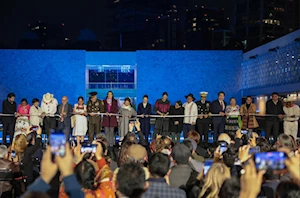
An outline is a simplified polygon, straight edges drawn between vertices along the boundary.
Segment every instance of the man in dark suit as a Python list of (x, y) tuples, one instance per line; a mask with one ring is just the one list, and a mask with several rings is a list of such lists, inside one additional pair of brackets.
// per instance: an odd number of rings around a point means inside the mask
[(214, 135), (214, 141), (217, 141), (218, 137), (220, 133), (224, 133), (225, 123), (225, 114), (226, 102), (224, 101), (225, 95), (226, 94), (222, 91), (218, 93), (218, 100), (213, 101), (211, 104), (211, 113), (214, 114), (220, 114), (220, 116), (213, 116), (212, 119)]
[[(15, 116), (3, 116), (2, 119), (3, 127), (3, 131), (2, 138), (3, 144), (6, 144), (6, 136), (8, 131), (9, 131), (10, 139), (10, 143), (12, 143), (12, 141), (14, 134), (16, 120)], [(13, 93), (9, 93), (7, 97), (7, 100), (4, 100), (2, 106), (2, 113), (5, 114), (14, 114), (17, 112), (17, 108), (15, 100), (15, 94)]]
[(73, 111), (72, 105), (68, 104), (68, 98), (67, 96), (63, 96), (62, 99), (62, 104), (58, 105), (57, 110), (57, 114), (61, 115), (60, 116), (60, 120), (58, 122), (58, 130), (62, 130), (65, 134), (67, 139), (69, 139), (71, 128), (71, 118)]

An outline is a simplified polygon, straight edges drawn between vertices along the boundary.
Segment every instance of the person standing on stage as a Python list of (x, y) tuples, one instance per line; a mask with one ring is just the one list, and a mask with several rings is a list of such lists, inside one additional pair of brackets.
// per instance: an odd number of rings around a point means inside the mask
[(97, 113), (104, 113), (104, 102), (98, 99), (97, 98), (97, 92), (91, 92), (89, 101), (87, 103), (87, 112), (89, 115), (88, 121), (89, 123), (88, 131), (89, 137), (88, 136), (90, 144), (94, 140), (94, 136), (96, 132), (96, 135), (101, 133), (101, 115), (97, 115)]
[(255, 116), (256, 112), (256, 106), (253, 102), (252, 104), (252, 98), (251, 96), (247, 96), (246, 99), (246, 103), (242, 105), (240, 109), (240, 113), (242, 117), (242, 129), (245, 130), (252, 130), (259, 127), (257, 126), (259, 126)]
[(75, 125), (73, 129), (73, 136), (76, 136), (77, 145), (82, 144), (80, 143), (84, 142), (84, 136), (86, 135), (87, 131), (87, 117), (86, 119), (87, 113), (87, 107), (84, 103), (84, 99), (81, 95), (78, 99), (78, 103), (74, 105), (73, 111), (75, 118)]
[(195, 98), (194, 97), (191, 93), (184, 97), (188, 100), (187, 101), (183, 106), (185, 110), (184, 111), (184, 115), (187, 117), (184, 117), (183, 124), (183, 132), (184, 138), (186, 138), (189, 131), (194, 130), (195, 130), (196, 121), (198, 116), (198, 111), (196, 103), (194, 102)]
[(202, 141), (202, 138), (204, 134), (204, 142), (207, 143), (208, 143), (208, 137), (210, 120), (209, 116), (210, 110), (210, 102), (206, 100), (208, 92), (200, 92), (201, 100), (196, 102), (198, 110), (198, 115), (199, 115), (196, 122), (196, 127), (197, 131), (200, 135), (200, 141)]
[(170, 105), (170, 101), (168, 99), (168, 94), (169, 93), (165, 92), (162, 94), (162, 98), (157, 100), (154, 106), (154, 111), (159, 115), (162, 117), (156, 118), (154, 133), (153, 135), (153, 139), (156, 138), (157, 135), (162, 135), (160, 134), (168, 135), (169, 131), (169, 118), (164, 116), (170, 115), (169, 114)]
[[(170, 120), (170, 130), (173, 142), (181, 143), (180, 142), (180, 136), (183, 129), (184, 109), (182, 106), (182, 102), (181, 101), (177, 101), (175, 104), (175, 106), (171, 106), (170, 109), (170, 116), (172, 115), (176, 115), (181, 116), (183, 117), (171, 117)], [(176, 136), (176, 141), (175, 139)]]
[(277, 138), (279, 133), (280, 121), (283, 117), (284, 112), (283, 111), (283, 105), (281, 101), (279, 101), (279, 96), (277, 92), (273, 92), (275, 93), (272, 93), (272, 99), (268, 100), (266, 104), (266, 114), (270, 114), (270, 116), (266, 116), (265, 120), (266, 122), (265, 123), (266, 139), (269, 140), (270, 135), (273, 135), (274, 141), (277, 141)]
[(106, 115), (103, 116), (103, 122), (102, 124), (104, 128), (107, 140), (109, 145), (107, 146), (112, 147), (115, 145), (115, 135), (114, 133), (115, 127), (118, 127), (117, 117), (115, 116), (110, 115), (113, 114), (117, 114), (118, 112), (118, 101), (115, 99), (112, 91), (109, 91), (105, 100), (104, 101), (104, 112), (106, 112)]
[(28, 103), (27, 99), (23, 98), (21, 101), (21, 104), (19, 104), (17, 110), (18, 116), (16, 120), (15, 129), (15, 135), (16, 137), (16, 133), (25, 133), (30, 124), (29, 121), (29, 117), (30, 105)]
[(141, 130), (143, 133), (145, 137), (146, 142), (148, 143), (148, 139), (150, 132), (150, 117), (149, 117), (152, 113), (152, 108), (151, 104), (148, 103), (148, 95), (144, 95), (143, 98), (143, 102), (138, 105), (138, 109), (137, 114), (143, 116), (139, 120), (141, 124)]
[(236, 131), (240, 129), (239, 122), (240, 118), (239, 117), (240, 112), (240, 108), (236, 103), (236, 99), (232, 97), (230, 100), (230, 105), (226, 106), (225, 112), (226, 116), (225, 128), (225, 132), (227, 133), (231, 132), (236, 133)]
[(225, 125), (225, 114), (226, 102), (224, 101), (225, 95), (226, 94), (222, 91), (218, 93), (218, 99), (216, 100), (211, 103), (211, 113), (214, 114), (218, 114), (221, 116), (213, 116), (212, 120), (214, 133), (214, 141), (217, 141), (219, 134), (224, 133)]
[(120, 107), (119, 112), (120, 115), (121, 113), (121, 117), (119, 119), (119, 141), (123, 141), (123, 140), (125, 136), (129, 131), (129, 122), (130, 118), (136, 116), (136, 111), (132, 107), (131, 103), (130, 98), (129, 99), (128, 97), (124, 99), (124, 104)]
[[(13, 139), (15, 126), (16, 121), (16, 117), (14, 116), (3, 116), (2, 119), (3, 128), (2, 141), (3, 144), (6, 144), (6, 136), (9, 130), (10, 140), (11, 144)], [(7, 97), (7, 100), (4, 100), (2, 104), (2, 113), (5, 114), (11, 114), (16, 115), (17, 111), (17, 108), (15, 100), (15, 94), (13, 93), (9, 93)]]
[(284, 125), (284, 133), (288, 135), (292, 135), (295, 139), (296, 141), (297, 137), (298, 127), (298, 122), (300, 114), (300, 110), (298, 105), (297, 105), (292, 102), (296, 101), (296, 98), (290, 96), (290, 97), (284, 99), (285, 105), (283, 108), (284, 114), (285, 112), (283, 127)]
[(56, 120), (55, 115), (57, 111), (57, 109), (58, 101), (55, 99), (53, 94), (47, 93), (43, 95), (43, 98), (41, 106), (42, 111), (44, 114), (45, 115), (44, 120), (44, 125), (45, 133), (49, 135), (51, 130), (56, 128)]
[(67, 140), (69, 140), (71, 128), (71, 117), (73, 113), (73, 107), (68, 102), (68, 98), (67, 96), (63, 96), (62, 98), (62, 102), (57, 108), (57, 112), (60, 116), (58, 123), (58, 130), (59, 130), (63, 131), (66, 136)]
[(30, 125), (33, 126), (40, 126), (42, 123), (43, 118), (44, 114), (42, 110), (39, 106), (39, 99), (35, 98), (32, 101), (32, 106), (30, 108)]

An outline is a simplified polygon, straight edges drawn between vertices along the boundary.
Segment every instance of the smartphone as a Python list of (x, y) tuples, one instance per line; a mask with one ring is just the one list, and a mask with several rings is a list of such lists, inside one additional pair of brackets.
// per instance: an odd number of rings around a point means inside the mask
[(53, 133), (51, 134), (50, 135), (50, 139), (51, 153), (54, 155), (58, 155), (62, 157), (65, 156), (65, 152), (66, 136), (62, 133)]
[(33, 126), (29, 129), (32, 131), (37, 131), (38, 130), (38, 126)]
[(225, 152), (227, 149), (227, 143), (225, 142), (220, 142), (220, 149), (221, 153)]
[(84, 144), (86, 145), (82, 145), (81, 149), (81, 153), (85, 153), (83, 152), (90, 153), (96, 153), (97, 145), (95, 144)]
[(16, 156), (16, 152), (15, 151), (11, 151), (11, 158), (15, 158)]
[(253, 154), (260, 153), (260, 147), (258, 146), (254, 146), (256, 147), (251, 147), (249, 150), (249, 154)]
[(205, 176), (212, 165), (213, 164), (213, 160), (206, 160), (204, 163), (204, 174)]
[(249, 132), (246, 130), (241, 130), (241, 134), (247, 135), (246, 134)]
[(256, 168), (259, 170), (265, 170), (269, 169), (276, 170), (281, 170), (286, 168), (285, 164), (284, 163), (287, 158), (287, 155), (283, 152), (264, 152), (262, 153), (258, 153), (254, 155), (255, 165), (256, 163)]

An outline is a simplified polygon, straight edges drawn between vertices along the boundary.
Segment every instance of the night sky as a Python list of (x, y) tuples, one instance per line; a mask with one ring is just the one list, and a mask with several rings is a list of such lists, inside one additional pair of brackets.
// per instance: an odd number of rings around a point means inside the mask
[[(41, 21), (46, 21), (52, 24), (65, 24), (64, 28), (68, 37), (72, 40), (78, 38), (80, 29), (89, 28), (94, 32), (99, 40), (103, 39), (105, 31), (108, 11), (106, 8), (106, 4), (107, 0), (91, 0), (87, 1), (71, 0), (47, 0), (43, 1), (31, 0), (2, 0), (0, 3), (0, 23), (1, 27), (0, 32), (0, 44), (3, 43), (10, 48), (16, 48), (19, 40), (26, 31), (28, 31), (27, 25)], [(234, 5), (235, 0), (189, 0), (190, 5), (196, 4), (200, 5), (213, 6), (221, 8), (224, 7), (227, 15), (233, 17)]]

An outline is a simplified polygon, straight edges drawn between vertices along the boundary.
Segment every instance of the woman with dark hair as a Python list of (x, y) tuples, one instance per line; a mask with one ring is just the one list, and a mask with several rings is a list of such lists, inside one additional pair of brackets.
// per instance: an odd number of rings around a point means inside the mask
[(225, 113), (227, 117), (226, 120), (225, 126), (225, 130), (227, 133), (230, 132), (234, 132), (234, 133), (240, 128), (239, 123), (239, 113), (240, 107), (236, 104), (236, 100), (235, 98), (231, 98), (230, 101), (230, 105), (227, 106), (225, 110)]
[(157, 100), (154, 107), (154, 111), (159, 115), (162, 117), (156, 118), (154, 133), (153, 138), (153, 139), (156, 138), (156, 135), (162, 135), (160, 134), (167, 135), (168, 135), (169, 131), (169, 118), (165, 117), (165, 116), (169, 115), (170, 103), (170, 102), (168, 99), (168, 94), (169, 93), (165, 92), (162, 94), (162, 98)]
[(75, 117), (75, 125), (73, 129), (73, 136), (76, 136), (77, 144), (79, 144), (84, 141), (84, 136), (86, 135), (87, 131), (87, 117), (86, 119), (87, 113), (87, 107), (84, 103), (84, 99), (81, 95), (78, 99), (78, 103), (74, 105), (73, 112), (73, 113)]
[(148, 95), (144, 95), (143, 98), (143, 102), (138, 105), (138, 110), (137, 114), (142, 116), (142, 118), (140, 118), (141, 128), (141, 130), (145, 137), (146, 142), (148, 143), (148, 139), (150, 132), (150, 119), (149, 115), (153, 114), (152, 113), (152, 109), (151, 104), (148, 103)]
[(118, 113), (118, 103), (116, 99), (114, 99), (114, 96), (112, 91), (109, 91), (105, 100), (104, 101), (104, 110), (106, 113), (105, 117), (104, 115), (103, 117), (103, 121), (102, 125), (104, 128), (106, 136), (110, 149), (110, 150), (114, 150), (112, 148), (115, 144), (115, 139), (114, 130), (118, 125), (117, 119), (116, 116), (112, 116), (111, 114), (115, 114)]
[[(170, 129), (171, 135), (173, 142), (175, 142), (179, 143), (180, 141), (180, 136), (183, 129), (183, 117), (172, 117), (174, 118), (170, 118)], [(175, 104), (175, 106), (171, 106), (170, 111), (170, 115), (184, 115), (184, 108), (182, 107), (182, 103), (181, 101), (177, 101)], [(175, 139), (176, 136), (176, 141)]]
[(39, 106), (39, 99), (35, 98), (32, 101), (32, 107), (31, 105), (29, 113), (30, 115), (30, 124), (33, 126), (40, 126), (42, 123), (42, 118), (44, 115), (44, 113), (43, 113), (41, 108)]
[(118, 160), (117, 162), (119, 167), (120, 167), (127, 162), (129, 157), (128, 152), (128, 148), (132, 145), (136, 143), (134, 142), (128, 141), (123, 144), (122, 145), (122, 146), (119, 152)]
[(130, 118), (131, 118), (137, 114), (135, 110), (132, 108), (131, 104), (131, 100), (127, 97), (126, 99), (125, 97), (124, 103), (119, 110), (119, 114), (121, 114), (122, 115), (119, 120), (119, 141), (121, 141), (123, 140), (125, 135), (128, 133), (129, 129), (129, 122)]
[(15, 136), (16, 134), (25, 133), (27, 129), (27, 128), (29, 125), (29, 117), (30, 105), (28, 103), (27, 99), (23, 98), (21, 101), (21, 104), (19, 104), (17, 109), (18, 117), (16, 121), (15, 130)]

